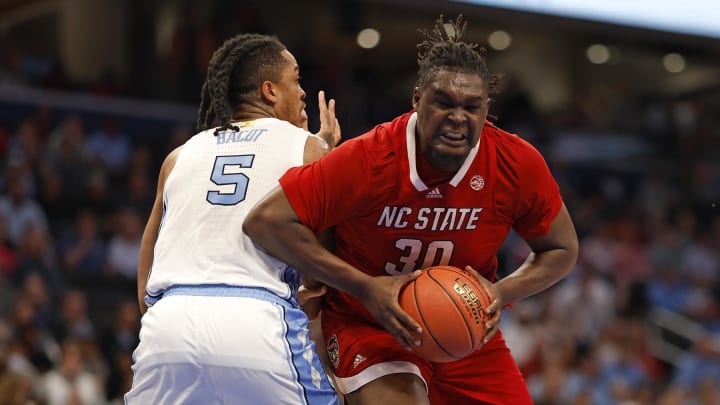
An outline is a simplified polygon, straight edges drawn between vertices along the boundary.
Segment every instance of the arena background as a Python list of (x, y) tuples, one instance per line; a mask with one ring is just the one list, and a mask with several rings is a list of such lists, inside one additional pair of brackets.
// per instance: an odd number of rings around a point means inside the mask
[[(97, 381), (94, 404), (119, 403), (131, 380), (130, 363), (139, 325), (133, 280), (140, 236), (153, 199), (159, 165), (166, 152), (192, 135), (204, 70), (213, 50), (225, 39), (239, 32), (276, 33), (299, 60), (313, 130), (317, 129), (316, 93), (322, 88), (335, 99), (345, 140), (408, 110), (417, 67), (415, 45), (421, 38), (417, 28), (430, 28), (440, 13), (451, 19), (462, 13), (469, 22), (466, 38), (488, 48), (490, 70), (504, 74), (504, 84), (491, 109), (498, 125), (531, 141), (545, 156), (562, 190), (581, 239), (580, 261), (570, 277), (552, 289), (515, 305), (503, 314), (503, 330), (538, 404), (720, 404), (720, 151), (720, 39), (717, 30), (697, 31), (701, 21), (720, 21), (720, 5), (710, 1), (625, 2), (647, 5), (647, 15), (692, 16), (688, 29), (667, 30), (592, 20), (592, 11), (582, 19), (518, 10), (525, 6), (549, 7), (567, 2), (548, 0), (504, 2), (512, 8), (489, 7), (489, 1), (402, 0), (287, 1), (0, 0), (0, 160), (4, 176), (0, 182), (0, 360), (0, 404), (53, 403), (72, 374)], [(525, 256), (528, 248), (511, 233), (500, 254), (502, 273), (513, 270)], [(6, 204), (12, 195), (22, 196), (23, 204)], [(620, 17), (646, 15), (634, 10), (621, 13)]]

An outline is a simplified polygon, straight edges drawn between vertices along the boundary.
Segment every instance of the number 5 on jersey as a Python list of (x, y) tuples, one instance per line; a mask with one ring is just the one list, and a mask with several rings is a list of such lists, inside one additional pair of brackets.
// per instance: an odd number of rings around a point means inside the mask
[(234, 185), (234, 190), (230, 192), (226, 192), (214, 190), (209, 190), (206, 198), (208, 202), (214, 205), (235, 205), (245, 200), (249, 179), (244, 173), (233, 172), (237, 167), (242, 168), (248, 168), (253, 166), (254, 155), (231, 155), (229, 156), (217, 156), (215, 161), (210, 179), (216, 185), (221, 186)]

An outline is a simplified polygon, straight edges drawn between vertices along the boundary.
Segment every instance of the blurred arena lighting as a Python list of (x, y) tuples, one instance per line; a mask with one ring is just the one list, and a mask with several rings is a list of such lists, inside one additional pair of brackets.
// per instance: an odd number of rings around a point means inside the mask
[(490, 47), (496, 50), (504, 50), (510, 47), (511, 43), (512, 43), (512, 39), (511, 35), (507, 32), (502, 30), (498, 30), (492, 32), (488, 37), (488, 43)]
[(686, 0), (682, 1), (672, 0), (588, 0), (582, 1), (568, 0), (450, 0), (478, 5), (517, 10), (527, 12), (571, 18), (590, 21), (595, 21), (631, 27), (637, 27), (660, 31), (680, 33), (713, 38), (720, 38), (720, 25), (717, 21), (717, 0)]
[(373, 28), (365, 28), (359, 32), (356, 39), (358, 46), (365, 49), (371, 49), (376, 47), (379, 43), (381, 37), (379, 31)]
[(622, 58), (621, 53), (619, 48), (614, 46), (608, 46), (609, 56), (609, 58), (607, 62), (609, 64), (616, 64), (620, 62), (621, 58)]
[(602, 44), (593, 44), (586, 49), (586, 55), (589, 61), (594, 64), (603, 64), (607, 63), (610, 59), (610, 51), (608, 47)]
[(679, 73), (685, 70), (686, 65), (685, 58), (681, 55), (677, 53), (667, 53), (663, 58), (662, 62), (664, 67), (668, 72), (673, 73)]

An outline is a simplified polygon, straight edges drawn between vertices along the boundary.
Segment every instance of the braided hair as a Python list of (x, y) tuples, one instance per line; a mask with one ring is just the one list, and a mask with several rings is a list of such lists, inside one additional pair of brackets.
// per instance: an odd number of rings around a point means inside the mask
[(258, 34), (239, 34), (225, 41), (214, 53), (209, 63), (206, 77), (201, 92), (201, 100), (198, 113), (197, 130), (202, 131), (212, 127), (216, 118), (220, 125), (216, 132), (231, 129), (238, 129), (231, 122), (234, 109), (237, 105), (247, 102), (251, 103), (259, 101), (260, 95), (259, 88), (265, 80), (276, 81), (280, 80), (281, 68), (285, 61), (280, 53), (287, 48), (276, 37)]
[(467, 22), (460, 14), (455, 21), (448, 21), (453, 29), (447, 31), (441, 14), (432, 30), (419, 30), (426, 39), (417, 44), (419, 72), (416, 86), (421, 88), (431, 82), (439, 70), (450, 70), (455, 72), (479, 75), (488, 86), (491, 94), (496, 92), (499, 85), (501, 76), (497, 74), (490, 74), (486, 62), (486, 49), (475, 44), (468, 43), (461, 40), (466, 28)]

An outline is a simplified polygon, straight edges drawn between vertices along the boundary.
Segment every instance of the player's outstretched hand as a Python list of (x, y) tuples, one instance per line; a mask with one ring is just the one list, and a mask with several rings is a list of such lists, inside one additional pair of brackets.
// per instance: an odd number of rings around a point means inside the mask
[(372, 277), (364, 289), (363, 293), (358, 297), (364, 304), (373, 317), (389, 332), (394, 336), (398, 343), (409, 350), (420, 344), (419, 336), (423, 333), (418, 323), (399, 306), (399, 293), (405, 285), (419, 276), (422, 272), (418, 270), (410, 274), (397, 276), (384, 276)]
[(474, 276), (484, 287), (491, 299), (491, 304), (485, 309), (485, 313), (490, 317), (489, 321), (485, 324), (486, 331), (486, 335), (483, 340), (482, 345), (486, 344), (497, 332), (501, 317), (501, 310), (502, 304), (498, 293), (493, 283), (492, 283), (480, 274), (470, 266), (466, 266), (465, 270)]
[(340, 125), (336, 117), (335, 106), (335, 100), (331, 99), (326, 103), (325, 92), (321, 90), (318, 93), (318, 100), (320, 116), (320, 130), (315, 134), (327, 142), (328, 146), (332, 149), (338, 144), (341, 138), (341, 130)]

